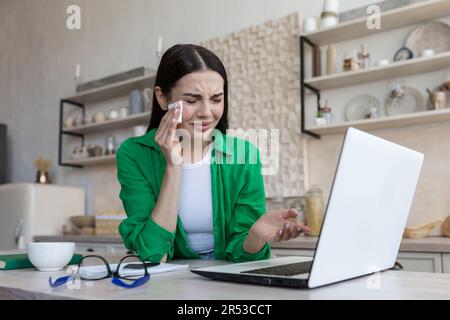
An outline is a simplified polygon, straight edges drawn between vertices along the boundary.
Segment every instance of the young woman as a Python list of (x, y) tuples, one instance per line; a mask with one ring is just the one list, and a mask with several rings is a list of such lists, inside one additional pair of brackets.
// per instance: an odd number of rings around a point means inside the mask
[[(226, 135), (228, 120), (228, 88), (225, 68), (217, 56), (206, 48), (194, 45), (176, 45), (164, 52), (157, 72), (153, 96), (153, 109), (147, 133), (140, 137), (132, 137), (123, 142), (117, 153), (117, 173), (121, 188), (120, 197), (128, 217), (120, 225), (119, 230), (126, 247), (145, 259), (158, 262), (175, 257), (185, 258), (224, 259), (238, 262), (270, 258), (270, 242), (288, 240), (297, 236), (302, 232), (308, 232), (310, 228), (295, 222), (296, 210), (278, 210), (266, 212), (264, 184), (258, 150), (250, 142)], [(167, 105), (181, 100), (184, 107), (167, 110)], [(182, 113), (182, 123), (176, 121)]]

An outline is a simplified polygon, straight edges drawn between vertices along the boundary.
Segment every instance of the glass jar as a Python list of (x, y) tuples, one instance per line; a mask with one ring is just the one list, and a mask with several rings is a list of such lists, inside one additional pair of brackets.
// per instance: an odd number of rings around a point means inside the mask
[(304, 204), (302, 200), (302, 198), (294, 198), (289, 207), (292, 208), (296, 209), (298, 211), (298, 215), (296, 219), (296, 222), (300, 223), (304, 223), (305, 222), (304, 213)]
[(306, 205), (305, 220), (306, 224), (310, 229), (308, 235), (313, 236), (318, 236), (320, 232), (323, 220), (324, 212), (324, 204), (323, 193), (321, 189), (317, 185), (313, 185), (308, 191), (306, 195)]
[(361, 50), (362, 51), (358, 52), (358, 58), (359, 64), (362, 69), (365, 69), (370, 67), (370, 55), (366, 50), (365, 52), (364, 46), (361, 46)]
[(117, 144), (115, 136), (110, 136), (106, 138), (105, 143), (105, 155), (114, 155), (116, 152)]

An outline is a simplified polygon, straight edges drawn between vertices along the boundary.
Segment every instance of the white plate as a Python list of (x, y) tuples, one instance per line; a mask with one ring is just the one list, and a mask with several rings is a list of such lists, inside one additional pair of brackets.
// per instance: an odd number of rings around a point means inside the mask
[(404, 93), (405, 93), (403, 97), (394, 99), (390, 98), (389, 93), (386, 100), (385, 111), (388, 116), (403, 114), (416, 112), (424, 110), (424, 105), (422, 96), (419, 90), (412, 87), (407, 87), (408, 86), (404, 87)]
[(376, 107), (378, 114), (380, 110), (380, 104), (379, 100), (375, 97), (371, 95), (367, 94), (364, 94), (353, 97), (346, 105), (346, 121), (353, 121), (358, 120), (367, 119), (371, 109)]
[(442, 22), (432, 21), (420, 25), (411, 32), (408, 36), (405, 42), (405, 46), (412, 50), (415, 58), (420, 57), (421, 52), (426, 49), (433, 49), (435, 53), (439, 53), (443, 52), (450, 51), (450, 26)]

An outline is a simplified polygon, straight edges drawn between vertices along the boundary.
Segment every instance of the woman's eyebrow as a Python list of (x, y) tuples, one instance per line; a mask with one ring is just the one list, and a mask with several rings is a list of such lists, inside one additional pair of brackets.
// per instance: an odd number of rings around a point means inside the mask
[[(189, 93), (183, 93), (183, 96), (187, 96), (195, 98), (201, 98), (202, 96), (201, 94)], [(219, 93), (217, 93), (212, 96), (212, 98), (214, 98), (219, 97), (223, 95), (223, 92)]]

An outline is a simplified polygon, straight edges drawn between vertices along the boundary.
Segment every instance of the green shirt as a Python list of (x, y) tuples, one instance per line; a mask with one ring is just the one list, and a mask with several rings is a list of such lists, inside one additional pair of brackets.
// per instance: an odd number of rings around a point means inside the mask
[[(213, 136), (213, 146), (211, 156), (211, 182), (213, 217), (214, 255), (216, 259), (239, 262), (266, 259), (270, 257), (270, 246), (268, 242), (258, 253), (249, 253), (244, 250), (243, 244), (252, 225), (266, 211), (264, 186), (259, 151), (254, 145), (245, 140), (223, 134), (215, 130)], [(127, 217), (119, 226), (119, 231), (126, 247), (135, 252), (144, 259), (159, 262), (167, 252), (169, 260), (173, 258), (201, 258), (189, 248), (186, 235), (179, 217), (177, 219), (177, 227), (174, 232), (170, 232), (156, 223), (150, 216), (157, 201), (166, 167), (166, 161), (155, 139), (156, 128), (145, 135), (128, 139), (122, 143), (117, 153), (117, 174), (121, 187), (120, 195)]]

